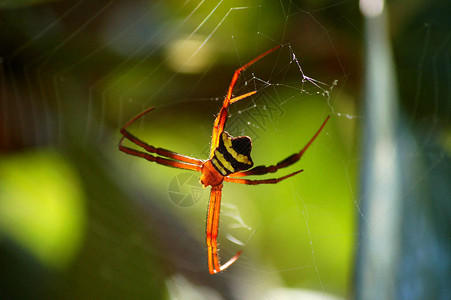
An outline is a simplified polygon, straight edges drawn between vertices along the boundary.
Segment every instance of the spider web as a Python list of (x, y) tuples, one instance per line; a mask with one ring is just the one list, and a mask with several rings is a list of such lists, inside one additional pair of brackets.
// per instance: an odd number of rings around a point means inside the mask
[[(5, 153), (0, 164), (0, 174), (4, 179), (13, 170), (29, 167), (27, 176), (45, 178), (48, 193), (31, 181), (21, 185), (12, 180), (0, 186), (0, 214), (12, 216), (0, 224), (0, 230), (5, 237), (2, 258), (17, 257), (17, 251), (27, 255), (18, 262), (31, 261), (38, 288), (22, 291), (39, 294), (111, 296), (155, 296), (175, 298), (344, 298), (350, 293), (355, 251), (361, 237), (372, 232), (357, 233), (357, 220), (366, 221), (367, 215), (359, 204), (357, 173), (362, 161), (359, 151), (360, 124), (367, 119), (360, 112), (361, 59), (363, 34), (358, 8), (351, 2), (241, 1), (80, 1), (71, 2), (44, 2), (30, 7), (26, 1), (3, 4), (4, 41), (2, 45), (0, 77), (2, 89), (1, 112), (1, 146)], [(304, 173), (276, 185), (250, 186), (224, 184), (219, 240), (223, 262), (243, 248), (243, 256), (224, 273), (214, 277), (207, 273), (205, 244), (205, 214), (209, 191), (197, 184), (197, 174), (150, 164), (117, 151), (119, 130), (130, 117), (151, 106), (157, 108), (130, 128), (135, 134), (151, 144), (203, 159), (208, 157), (212, 122), (222, 103), (234, 70), (262, 52), (278, 45), (283, 46), (243, 72), (234, 90), (235, 96), (256, 90), (256, 95), (232, 105), (226, 130), (234, 136), (249, 135), (253, 142), (252, 156), (256, 165), (276, 163), (304, 146), (329, 114), (332, 118), (298, 164), (277, 173), (279, 177), (302, 167)], [(399, 60), (400, 81), (407, 128), (420, 133), (422, 138), (417, 147), (409, 148), (407, 157), (429, 157), (424, 172), (412, 181), (423, 184), (445, 162), (449, 161), (449, 89), (449, 35), (440, 31), (447, 26), (431, 22), (431, 16), (421, 14), (408, 25), (398, 27), (398, 52), (413, 54)], [(29, 216), (8, 201), (8, 197), (22, 204), (21, 199), (36, 199)], [(31, 271), (24, 263), (10, 263), (11, 268), (19, 269), (17, 283)], [(54, 222), (25, 223), (39, 213)], [(416, 51), (402, 49), (413, 42), (422, 46)], [(401, 195), (407, 199), (414, 189), (413, 185)], [(44, 245), (40, 249), (30, 235)], [(26, 228), (40, 228), (36, 233)], [(17, 197), (15, 190), (25, 191)]]

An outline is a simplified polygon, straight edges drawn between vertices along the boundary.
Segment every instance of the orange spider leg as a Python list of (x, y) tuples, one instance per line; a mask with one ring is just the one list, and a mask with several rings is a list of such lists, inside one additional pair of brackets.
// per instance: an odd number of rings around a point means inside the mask
[[(287, 167), (295, 163), (300, 160), (300, 159), (313, 142), (318, 136), (325, 126), (330, 117), (329, 115), (325, 120), (317, 131), (307, 144), (302, 148), (300, 152), (291, 155), (279, 162), (275, 165), (267, 166), (258, 166), (251, 169), (247, 171), (238, 172), (230, 174), (229, 177), (240, 177), (252, 175), (262, 175), (275, 172), (280, 169)], [(229, 181), (231, 180), (226, 180)]]
[(210, 158), (212, 157), (215, 150), (219, 144), (219, 136), (224, 130), (225, 123), (227, 119), (228, 113), (228, 107), (230, 103), (233, 103), (243, 99), (256, 93), (255, 91), (237, 97), (232, 99), (232, 95), (233, 89), (236, 83), (241, 72), (254, 63), (277, 49), (281, 46), (280, 45), (263, 53), (258, 56), (250, 61), (246, 64), (236, 70), (233, 76), (226, 96), (219, 114), (215, 120), (213, 128), (212, 138), (211, 145)]
[(230, 100), (229, 103), (231, 104), (238, 101), (255, 94), (257, 93), (257, 91), (254, 91), (247, 93), (236, 97)]
[[(138, 119), (156, 108), (152, 107), (140, 113), (131, 119), (122, 127), (120, 131), (123, 136), (122, 137), (119, 142), (119, 150), (132, 155), (142, 157), (150, 161), (154, 161), (158, 163), (158, 161), (165, 161), (160, 159), (154, 160), (155, 156), (150, 155), (146, 154), (148, 156), (143, 156), (144, 152), (142, 152), (123, 146), (124, 139), (128, 139), (130, 141), (146, 150), (147, 152), (152, 153), (183, 162), (196, 165), (201, 167), (203, 160), (198, 159), (194, 158), (184, 155), (162, 148), (157, 148), (148, 144), (137, 137), (126, 129)], [(161, 164), (169, 165), (170, 164), (162, 163)]]
[(207, 224), (206, 233), (207, 237), (206, 241), (208, 250), (208, 261), (209, 273), (212, 274), (219, 273), (227, 268), (237, 260), (241, 253), (241, 250), (227, 262), (221, 266), (218, 257), (218, 245), (217, 241), (219, 224), (219, 217), (221, 201), (222, 191), (222, 183), (216, 186), (212, 186), (211, 190), (210, 199), (207, 215)]
[(156, 156), (124, 146), (120, 144), (119, 146), (119, 150), (130, 155), (131, 155), (143, 158), (149, 161), (159, 164), (176, 168), (198, 171), (200, 172), (202, 167), (199, 165), (192, 164), (184, 162), (169, 159), (162, 157)]
[(303, 171), (304, 170), (299, 170), (285, 176), (277, 178), (266, 179), (260, 180), (253, 180), (240, 178), (232, 177), (226, 177), (225, 176), (224, 181), (235, 183), (251, 185), (266, 184), (275, 184), (279, 182), (295, 175)]

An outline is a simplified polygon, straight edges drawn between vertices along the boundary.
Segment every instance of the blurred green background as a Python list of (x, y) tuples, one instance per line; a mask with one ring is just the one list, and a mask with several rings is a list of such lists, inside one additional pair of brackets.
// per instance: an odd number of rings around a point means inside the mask
[[(1, 42), (0, 187), (0, 298), (75, 298), (236, 299), (287, 298), (286, 288), (314, 297), (349, 298), (353, 295), (355, 257), (358, 246), (357, 221), (368, 214), (359, 207), (359, 168), (362, 162), (361, 128), (366, 119), (362, 109), (365, 56), (363, 20), (357, 3), (352, 1), (53, 1), (23, 1), (0, 1)], [(449, 183), (450, 111), (450, 5), (445, 1), (390, 1), (387, 5), (403, 119), (418, 141), (418, 148), (408, 154), (416, 159), (426, 157), (424, 173), (412, 182), (423, 183), (439, 169), (441, 180)], [(329, 114), (332, 119), (299, 163), (278, 173), (282, 175), (302, 168), (305, 172), (276, 185), (254, 186), (224, 185), (219, 242), (224, 262), (242, 248), (243, 256), (223, 274), (208, 275), (205, 240), (205, 215), (210, 191), (197, 184), (198, 174), (161, 166), (118, 152), (119, 130), (128, 119), (150, 106), (158, 108), (135, 123), (129, 130), (151, 144), (196, 157), (206, 159), (215, 114), (219, 111), (234, 70), (262, 52), (280, 44), (281, 48), (252, 66), (241, 77), (233, 94), (238, 95), (255, 90), (258, 94), (233, 106), (226, 129), (233, 135), (249, 135), (253, 140), (252, 158), (256, 165), (273, 164), (302, 148)], [(444, 250), (449, 249), (449, 205), (446, 201), (438, 225), (445, 238)], [(439, 264), (450, 266), (450, 255), (442, 255)], [(438, 193), (440, 199), (449, 194), (448, 183)]]

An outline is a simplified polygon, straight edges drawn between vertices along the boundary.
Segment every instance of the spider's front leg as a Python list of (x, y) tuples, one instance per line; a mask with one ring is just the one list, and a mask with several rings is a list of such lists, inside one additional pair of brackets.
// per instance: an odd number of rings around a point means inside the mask
[(241, 253), (241, 250), (227, 262), (222, 265), (220, 265), (218, 253), (218, 245), (217, 241), (219, 224), (220, 204), (221, 206), (222, 189), (223, 185), (221, 184), (216, 186), (212, 186), (211, 190), (210, 199), (207, 216), (206, 240), (208, 252), (208, 261), (209, 273), (212, 274), (219, 273), (227, 268), (237, 260)]
[(249, 137), (231, 137), (227, 132), (222, 132), (218, 146), (213, 153), (213, 157), (205, 162), (202, 166), (200, 181), (205, 187), (212, 185), (211, 189), (210, 200), (208, 208), (206, 230), (206, 242), (208, 250), (208, 259), (209, 273), (214, 274), (223, 271), (234, 262), (237, 260), (241, 252), (239, 252), (226, 263), (222, 265), (219, 263), (217, 239), (218, 235), (220, 208), (223, 184), (228, 175), (234, 172), (251, 168), (253, 164), (250, 154), (252, 145)]

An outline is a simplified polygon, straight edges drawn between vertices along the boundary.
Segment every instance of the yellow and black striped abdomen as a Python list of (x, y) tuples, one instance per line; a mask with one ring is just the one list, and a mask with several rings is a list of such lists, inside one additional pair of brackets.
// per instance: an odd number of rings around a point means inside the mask
[(240, 171), (250, 169), (253, 165), (253, 163), (250, 154), (252, 147), (251, 138), (244, 136), (234, 138), (224, 131), (221, 134), (218, 147), (215, 149), (213, 157), (211, 159), (213, 165), (218, 172), (224, 176)]

